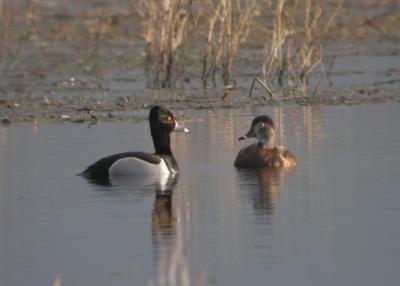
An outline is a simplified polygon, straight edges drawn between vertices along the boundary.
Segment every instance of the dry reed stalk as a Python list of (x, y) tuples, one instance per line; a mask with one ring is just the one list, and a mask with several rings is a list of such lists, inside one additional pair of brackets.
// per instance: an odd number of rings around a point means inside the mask
[(134, 0), (130, 0), (131, 5), (141, 19), (142, 31), (142, 36), (145, 40), (146, 44), (145, 57), (145, 66), (147, 77), (152, 80), (150, 87), (165, 87), (169, 88), (173, 87), (177, 79), (173, 76), (178, 74), (179, 65), (182, 58), (184, 58), (185, 46), (188, 39), (186, 32), (191, 9), (192, 1), (188, 0), (167, 0), (159, 1), (155, 0), (141, 1), (137, 4)]
[[(223, 77), (225, 85), (228, 85), (230, 80), (231, 76), (232, 67), (234, 58), (237, 53), (241, 43), (242, 43), (247, 39), (249, 32), (250, 27), (252, 20), (256, 14), (256, 5), (255, 1), (250, 0), (242, 3), (240, 1), (228, 1), (229, 4), (228, 9), (229, 14), (226, 22), (227, 26), (227, 36), (226, 45), (227, 49), (226, 54), (226, 59), (224, 65)], [(234, 6), (232, 8), (232, 2)]]
[[(241, 44), (247, 39), (252, 22), (257, 13), (255, 0), (237, 1), (223, 0), (217, 1), (208, 1), (209, 8), (210, 12), (203, 58), (202, 80), (203, 84), (205, 88), (211, 75), (215, 87), (216, 85), (216, 71), (222, 67), (222, 77), (224, 85), (227, 86), (231, 78), (231, 73), (234, 59)], [(215, 33), (218, 36), (214, 37)]]
[(274, 93), (272, 91), (265, 82), (263, 82), (259, 77), (255, 77), (253, 81), (249, 92), (249, 98), (251, 97), (253, 93), (255, 88), (255, 84), (258, 83), (263, 87), (270, 96), (271, 99), (274, 98)]
[(264, 45), (264, 62), (262, 69), (264, 80), (268, 80), (272, 82), (277, 81), (280, 87), (289, 87), (292, 94), (296, 94), (296, 90), (300, 87), (300, 91), (305, 94), (307, 90), (310, 75), (315, 71), (317, 67), (322, 65), (324, 60), (322, 44), (322, 36), (328, 32), (332, 25), (334, 19), (341, 8), (344, 0), (338, 0), (336, 7), (333, 13), (328, 17), (322, 7), (322, 2), (318, 0), (297, 0), (292, 3), (285, 0), (278, 0), (275, 5), (272, 16), (274, 25), (272, 31), (267, 29), (267, 39)]
[[(203, 87), (207, 87), (207, 80), (210, 73), (209, 71), (208, 73), (208, 62), (210, 57), (212, 53), (212, 46), (214, 34), (215, 27), (219, 12), (220, 6), (219, 8), (219, 5), (217, 9), (211, 9), (212, 11), (207, 22), (207, 34), (205, 43), (203, 59), (202, 64), (202, 81)], [(212, 5), (211, 1), (207, 1), (206, 5), (209, 9)]]
[(264, 45), (264, 57), (265, 59), (262, 67), (262, 71), (264, 79), (271, 77), (272, 69), (277, 66), (279, 70), (282, 70), (283, 65), (282, 56), (282, 47), (284, 44), (288, 35), (283, 23), (284, 15), (284, 9), (285, 0), (278, 0), (273, 15), (273, 31), (267, 31), (271, 36), (271, 41), (266, 41)]
[[(203, 59), (202, 78), (202, 83), (204, 88), (207, 87), (209, 77), (211, 76), (213, 82), (213, 86), (216, 87), (216, 74), (217, 70), (220, 66), (221, 59), (223, 51), (222, 47), (225, 30), (225, 26), (221, 24), (223, 19), (221, 15), (222, 7), (225, 1), (218, 0), (217, 4), (213, 5), (215, 1), (211, 0), (206, 3), (208, 10), (212, 11), (212, 14), (206, 16), (210, 17), (208, 24), (207, 31), (207, 36), (205, 44)], [(213, 34), (217, 34), (216, 38)]]
[(5, 0), (7, 1), (2, 1), (0, 2), (1, 30), (1, 34), (0, 55), (0, 62), (2, 61), (3, 57), (3, 53), (7, 46), (9, 41), (9, 28), (11, 12), (11, 5), (9, 0)]

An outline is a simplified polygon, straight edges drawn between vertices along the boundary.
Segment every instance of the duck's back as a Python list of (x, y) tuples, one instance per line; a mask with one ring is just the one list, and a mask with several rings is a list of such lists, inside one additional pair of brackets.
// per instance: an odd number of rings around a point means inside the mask
[(240, 168), (249, 168), (272, 167), (286, 167), (293, 166), (297, 164), (297, 159), (293, 153), (280, 147), (267, 148), (267, 146), (255, 143), (251, 145), (240, 150), (234, 163), (234, 166)]

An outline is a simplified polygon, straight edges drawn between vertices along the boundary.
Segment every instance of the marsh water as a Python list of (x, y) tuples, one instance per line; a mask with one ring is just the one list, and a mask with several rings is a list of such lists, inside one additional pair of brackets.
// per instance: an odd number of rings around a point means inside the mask
[[(70, 124), (18, 124), (0, 128), (0, 284), (4, 286), (21, 285), (51, 285), (52, 278), (59, 276), (63, 285), (243, 285), (391, 285), (398, 283), (400, 242), (400, 104), (306, 107), (295, 106), (238, 110), (187, 110), (176, 115), (182, 124), (192, 130), (190, 135), (173, 134), (173, 149), (181, 169), (180, 177), (153, 179), (141, 178), (107, 185), (90, 182), (76, 174), (89, 164), (103, 156), (119, 152), (139, 150), (153, 151), (147, 121), (135, 123), (101, 123), (93, 126)], [(297, 155), (300, 163), (295, 169), (283, 170), (241, 171), (233, 168), (233, 161), (239, 149), (251, 143), (236, 140), (248, 127), (254, 116), (265, 113), (271, 115), (277, 124), (279, 141)]]

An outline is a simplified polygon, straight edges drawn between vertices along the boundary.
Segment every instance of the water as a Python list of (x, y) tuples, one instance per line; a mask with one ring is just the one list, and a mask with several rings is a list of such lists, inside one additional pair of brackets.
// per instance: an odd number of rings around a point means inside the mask
[(357, 86), (361, 87), (371, 85), (372, 82), (376, 85), (382, 85), (392, 83), (399, 83), (399, 76), (400, 57), (392, 55), (376, 55), (372, 56), (342, 56), (337, 58), (331, 72), (330, 82), (335, 86)]
[[(0, 127), (0, 285), (51, 285), (52, 278), (59, 276), (63, 285), (177, 285), (179, 281), (200, 285), (311, 285), (368, 285), (393, 284), (398, 281), (400, 242), (400, 166), (400, 104), (348, 107), (293, 107), (244, 110), (187, 111), (186, 118), (193, 118), (180, 122), (193, 132), (189, 135), (177, 134), (173, 136), (173, 148), (182, 172), (178, 178), (118, 182), (112, 186), (93, 184), (75, 174), (100, 157), (119, 152), (133, 150), (153, 151), (147, 123), (104, 123), (91, 126), (64, 124), (39, 125), (36, 129), (29, 124)], [(239, 149), (250, 143), (235, 140), (245, 132), (254, 116), (264, 113), (271, 114), (278, 126), (279, 140), (299, 157), (300, 165), (289, 171), (264, 170), (260, 172), (238, 171), (233, 166), (233, 161)]]

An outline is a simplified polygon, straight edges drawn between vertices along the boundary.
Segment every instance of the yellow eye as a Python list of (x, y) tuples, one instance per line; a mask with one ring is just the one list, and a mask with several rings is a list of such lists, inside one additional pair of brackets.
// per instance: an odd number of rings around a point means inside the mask
[(172, 119), (171, 115), (170, 117), (169, 115), (167, 118), (166, 116), (166, 121), (171, 121)]

